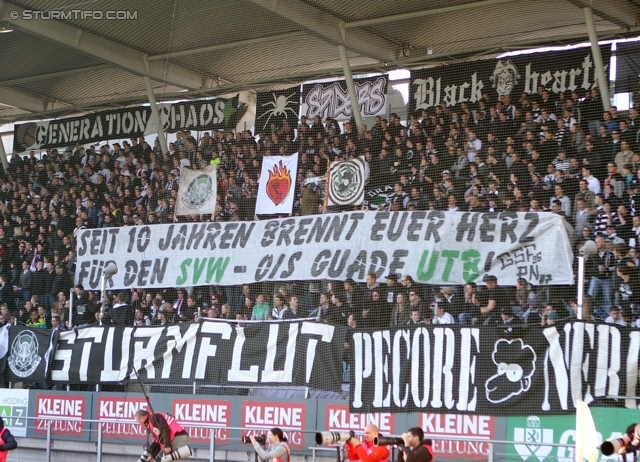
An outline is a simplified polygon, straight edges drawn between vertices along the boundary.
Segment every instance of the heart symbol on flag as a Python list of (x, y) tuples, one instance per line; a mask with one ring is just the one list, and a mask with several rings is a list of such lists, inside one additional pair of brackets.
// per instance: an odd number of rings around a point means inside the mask
[(274, 165), (273, 171), (269, 171), (269, 178), (266, 187), (266, 192), (268, 196), (273, 202), (276, 205), (280, 205), (287, 197), (291, 188), (291, 177), (290, 173), (283, 164), (281, 160), (278, 165)]

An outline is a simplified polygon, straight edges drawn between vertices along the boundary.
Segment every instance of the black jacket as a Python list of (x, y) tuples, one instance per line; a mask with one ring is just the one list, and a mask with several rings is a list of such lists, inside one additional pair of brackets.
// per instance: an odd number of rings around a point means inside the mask
[(7, 451), (12, 450), (17, 448), (18, 446), (17, 442), (14, 437), (10, 432), (8, 428), (4, 429), (4, 424), (2, 418), (0, 418), (0, 426), (1, 438), (4, 442), (4, 444), (0, 445), (0, 451)]
[(113, 307), (109, 308), (106, 312), (106, 318), (105, 323), (109, 324), (109, 318), (112, 323), (116, 325), (130, 326), (134, 325), (133, 324), (135, 314), (133, 309), (130, 305), (121, 303), (114, 303)]
[(60, 274), (56, 274), (53, 280), (51, 288), (51, 292), (55, 297), (59, 292), (63, 292), (65, 295), (68, 294), (73, 284), (69, 274), (65, 271)]
[(433, 460), (432, 454), (426, 446), (424, 440), (423, 443), (415, 449), (409, 447), (405, 447), (403, 452), (401, 452), (402, 456), (402, 460), (405, 462), (429, 462)]
[(32, 274), (32, 294), (40, 296), (44, 295), (47, 291), (47, 284), (50, 288), (50, 283), (47, 281), (50, 277), (48, 271), (44, 269), (37, 271)]

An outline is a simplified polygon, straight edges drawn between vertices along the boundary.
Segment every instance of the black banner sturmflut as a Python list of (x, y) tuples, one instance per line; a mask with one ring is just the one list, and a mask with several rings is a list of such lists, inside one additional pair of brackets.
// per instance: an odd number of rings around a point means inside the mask
[(87, 384), (120, 382), (134, 377), (132, 367), (140, 371), (140, 377), (151, 382), (166, 380), (191, 382), (200, 381), (227, 386), (306, 386), (317, 389), (340, 391), (342, 377), (342, 355), (346, 328), (313, 322), (248, 323), (243, 327), (232, 323), (208, 321), (201, 323), (147, 327), (88, 327), (63, 333), (59, 336), (51, 368), (51, 382), (56, 383)]

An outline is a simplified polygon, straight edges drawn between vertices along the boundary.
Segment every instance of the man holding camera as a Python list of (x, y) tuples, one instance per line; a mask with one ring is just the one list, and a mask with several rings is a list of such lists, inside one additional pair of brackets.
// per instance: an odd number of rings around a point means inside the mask
[(374, 424), (370, 424), (365, 427), (364, 436), (362, 443), (357, 438), (353, 436), (345, 443), (348, 459), (354, 461), (359, 460), (362, 462), (371, 462), (386, 461), (389, 455), (389, 449), (385, 446), (374, 446), (374, 438), (379, 435), (379, 430)]
[[(144, 462), (154, 459), (161, 462), (167, 462), (187, 458), (192, 455), (189, 436), (185, 429), (171, 416), (167, 414), (158, 412), (152, 413), (139, 409), (135, 414), (135, 420), (141, 425), (149, 430), (153, 436), (154, 441), (139, 459), (140, 462)], [(160, 445), (162, 445), (164, 450), (164, 456), (160, 455)]]
[(411, 428), (401, 435), (402, 439), (404, 442), (403, 456), (405, 462), (429, 462), (434, 460), (433, 450), (429, 440), (424, 440), (424, 433), (422, 429), (418, 427)]

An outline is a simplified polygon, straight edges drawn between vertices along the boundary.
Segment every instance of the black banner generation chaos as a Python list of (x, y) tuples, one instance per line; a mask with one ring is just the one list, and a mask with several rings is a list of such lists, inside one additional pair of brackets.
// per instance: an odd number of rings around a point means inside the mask
[(55, 354), (50, 368), (52, 383), (92, 384), (120, 382), (128, 378), (132, 367), (139, 371), (142, 378), (151, 381), (174, 380), (201, 381), (230, 386), (306, 386), (318, 389), (340, 391), (343, 365), (337, 358), (342, 358), (346, 328), (312, 322), (248, 323), (243, 327), (231, 323), (210, 321), (201, 323), (152, 327), (89, 327), (61, 333), (55, 346)]
[[(97, 112), (78, 117), (18, 124), (14, 129), (14, 150), (21, 152), (32, 149), (67, 146), (77, 143), (83, 144), (100, 141), (137, 137), (157, 133), (149, 105)], [(162, 128), (169, 133), (187, 129), (194, 130), (234, 129), (242, 114), (238, 107), (238, 96), (231, 99), (214, 99), (158, 105)]]
[(102, 268), (113, 262), (119, 273), (107, 277), (107, 289), (193, 286), (205, 284), (233, 285), (253, 282), (351, 278), (362, 283), (372, 271), (380, 278), (390, 273), (411, 275), (416, 282), (434, 284), (462, 284), (481, 280), (484, 274), (494, 274), (501, 285), (514, 285), (519, 277), (535, 284), (573, 284), (573, 256), (566, 232), (559, 216), (548, 213), (505, 212), (501, 213), (478, 213), (431, 211), (410, 212), (356, 212), (245, 222), (182, 223), (122, 228), (85, 229), (78, 233), (76, 282), (91, 290), (99, 290)]
[[(507, 334), (497, 328), (423, 327), (371, 332), (357, 332), (354, 336), (354, 357), (351, 368), (350, 409), (352, 413), (401, 412), (463, 412), (499, 415), (527, 415), (575, 413), (575, 404), (579, 399), (588, 403), (611, 396), (637, 396), (638, 380), (638, 360), (640, 352), (640, 330), (611, 325), (575, 322), (544, 329), (531, 326), (519, 336)], [(622, 400), (607, 400), (611, 405), (638, 408), (635, 399)]]
[[(494, 102), (500, 96), (511, 96), (512, 103), (516, 103), (522, 93), (537, 94), (539, 84), (554, 93), (578, 90), (583, 97), (583, 92), (597, 86), (596, 82), (595, 65), (589, 48), (580, 48), (575, 50), (529, 54), (497, 60), (483, 60), (412, 71), (410, 85), (410, 111), (420, 114), (421, 110), (427, 110), (443, 103), (449, 108), (463, 102), (477, 103), (486, 92)], [(611, 54), (608, 46), (603, 46), (601, 50), (603, 62), (607, 66)]]

